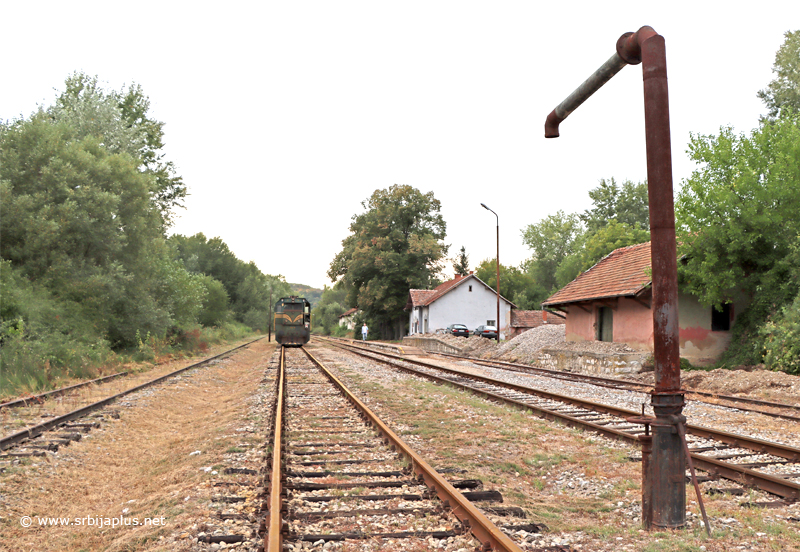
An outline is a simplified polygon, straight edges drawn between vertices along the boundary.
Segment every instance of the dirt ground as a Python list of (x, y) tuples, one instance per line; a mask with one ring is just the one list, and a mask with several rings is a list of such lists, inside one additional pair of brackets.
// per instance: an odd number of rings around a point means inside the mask
[[(763, 365), (741, 367), (737, 369), (716, 369), (709, 371), (683, 371), (681, 375), (682, 387), (688, 390), (695, 390), (726, 395), (736, 395), (795, 405), (800, 404), (800, 377), (784, 373), (767, 370)], [(649, 372), (626, 378), (645, 383), (653, 383), (654, 372)]]
[[(80, 441), (44, 459), (23, 459), (0, 476), (0, 550), (29, 551), (174, 550), (190, 548), (199, 530), (197, 519), (212, 518), (209, 483), (228, 451), (255, 444), (248, 441), (264, 437), (245, 431), (253, 422), (247, 418), (249, 404), (258, 387), (275, 345), (264, 340), (251, 345), (231, 357), (130, 396), (114, 405), (120, 415), (119, 419), (109, 418)], [(42, 522), (46, 517), (67, 520), (67, 524)], [(119, 526), (108, 526), (116, 520), (122, 520)]]

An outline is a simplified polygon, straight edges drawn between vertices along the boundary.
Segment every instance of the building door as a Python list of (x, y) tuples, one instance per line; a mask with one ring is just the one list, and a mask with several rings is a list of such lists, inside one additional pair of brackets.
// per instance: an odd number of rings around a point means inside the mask
[(598, 318), (597, 337), (598, 341), (613, 342), (613, 312), (611, 308), (607, 307), (600, 307), (598, 310)]

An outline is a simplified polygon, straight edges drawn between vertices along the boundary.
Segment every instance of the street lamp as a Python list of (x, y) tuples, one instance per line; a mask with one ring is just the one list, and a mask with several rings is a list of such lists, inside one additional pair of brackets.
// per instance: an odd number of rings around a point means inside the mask
[(497, 239), (496, 253), (497, 283), (497, 307), (496, 330), (496, 339), (499, 345), (500, 337), (500, 274), (499, 251), (499, 215), (482, 202), (481, 206), (495, 214), (497, 223)]

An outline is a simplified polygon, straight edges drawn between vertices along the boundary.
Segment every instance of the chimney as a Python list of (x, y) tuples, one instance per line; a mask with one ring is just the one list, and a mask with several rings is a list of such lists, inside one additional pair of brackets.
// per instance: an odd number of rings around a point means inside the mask
[(474, 273), (474, 271), (469, 271), (469, 275), (473, 275)]
[(542, 310), (542, 319), (544, 324), (547, 324), (547, 314), (548, 314), (546, 310)]

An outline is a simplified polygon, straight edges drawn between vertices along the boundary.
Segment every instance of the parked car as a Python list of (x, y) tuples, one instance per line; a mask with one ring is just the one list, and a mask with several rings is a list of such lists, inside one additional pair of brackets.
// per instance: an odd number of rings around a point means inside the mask
[(481, 325), (474, 330), (473, 335), (481, 336), (483, 337), (495, 339), (497, 338), (497, 331), (496, 327), (492, 326), (485, 325)]
[(468, 338), (470, 333), (466, 325), (460, 324), (452, 324), (447, 327), (446, 332), (448, 335), (461, 336)]

